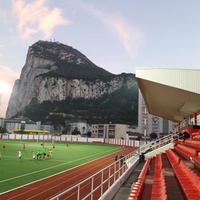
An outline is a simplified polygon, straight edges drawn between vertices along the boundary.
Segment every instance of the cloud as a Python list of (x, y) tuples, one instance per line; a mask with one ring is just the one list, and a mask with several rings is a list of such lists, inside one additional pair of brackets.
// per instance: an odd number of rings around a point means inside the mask
[(137, 55), (139, 50), (143, 43), (144, 39), (144, 35), (142, 31), (125, 21), (121, 16), (110, 13), (102, 12), (98, 7), (98, 9), (88, 4), (86, 5), (84, 1), (84, 4), (80, 4), (78, 5), (95, 17), (105, 26), (112, 31), (114, 35), (116, 35), (126, 51), (130, 56), (135, 56)]
[(117, 35), (126, 51), (130, 56), (136, 56), (138, 53), (139, 49), (142, 44), (143, 40), (143, 34), (138, 28), (131, 26), (122, 19), (123, 18), (117, 17), (111, 17), (106, 20), (106, 16), (102, 15), (102, 12), (101, 15), (99, 17), (100, 20)]
[[(41, 22), (39, 26), (39, 30), (40, 30), (44, 33), (46, 38), (50, 37), (52, 34), (54, 27), (65, 24), (68, 22), (61, 16), (61, 12), (60, 9), (56, 8), (55, 8), (51, 11), (47, 11), (47, 14), (43, 16), (43, 20)], [(69, 21), (68, 24), (70, 23)]]
[(8, 86), (8, 91), (4, 92), (2, 92), (0, 91), (1, 100), (0, 104), (1, 102), (0, 109), (0, 117), (5, 117), (6, 110), (8, 105), (8, 103), (12, 90), (12, 88), (14, 84), (15, 80), (19, 78), (20, 74), (15, 72), (10, 68), (5, 66), (0, 65), (0, 79), (1, 81), (6, 83)]
[(0, 73), (1, 71), (0, 76), (0, 80), (5, 82), (12, 87), (14, 83), (15, 80), (19, 78), (20, 74), (18, 73), (17, 73), (10, 68), (6, 66), (0, 65)]
[(55, 8), (51, 9), (47, 6), (45, 5), (47, 1), (48, 0), (35, 0), (31, 3), (26, 3), (25, 0), (13, 0), (12, 3), (13, 8), (13, 12), (17, 19), (17, 26), (20, 33), (20, 35), (23, 40), (27, 40), (33, 35), (40, 33), (42, 33), (44, 39), (47, 39), (53, 34), (55, 27), (63, 25), (70, 24), (71, 22), (62, 16), (62, 12), (60, 8)]

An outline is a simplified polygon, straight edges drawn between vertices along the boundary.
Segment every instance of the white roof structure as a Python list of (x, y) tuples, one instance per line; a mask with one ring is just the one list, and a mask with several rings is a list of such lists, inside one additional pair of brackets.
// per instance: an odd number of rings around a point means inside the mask
[(136, 67), (136, 78), (139, 87), (146, 103), (149, 113), (175, 122), (180, 122), (191, 115), (200, 110), (200, 70), (194, 69), (184, 69), (162, 68), (154, 68)]

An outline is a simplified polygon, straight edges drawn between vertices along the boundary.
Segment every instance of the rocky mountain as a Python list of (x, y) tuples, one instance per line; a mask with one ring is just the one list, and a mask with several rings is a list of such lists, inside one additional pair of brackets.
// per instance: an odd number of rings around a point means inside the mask
[(123, 73), (119, 75), (115, 75), (92, 63), (87, 57), (77, 50), (71, 47), (57, 42), (39, 41), (29, 47), (25, 64), (21, 72), (20, 79), (15, 81), (6, 114), (6, 118), (28, 118), (34, 120), (52, 121), (59, 118), (58, 115), (63, 119), (84, 119), (90, 122), (103, 123), (107, 122), (111, 120), (116, 123), (122, 123), (131, 122), (136, 123), (137, 119), (137, 93), (138, 89), (134, 74), (127, 74)]

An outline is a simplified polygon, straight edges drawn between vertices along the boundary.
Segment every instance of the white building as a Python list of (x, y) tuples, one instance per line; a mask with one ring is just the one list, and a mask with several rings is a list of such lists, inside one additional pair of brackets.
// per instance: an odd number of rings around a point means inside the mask
[(69, 120), (71, 121), (66, 121), (66, 125), (70, 127), (70, 130), (68, 134), (72, 134), (73, 131), (76, 130), (80, 132), (81, 134), (82, 135), (87, 133), (91, 131), (91, 129), (89, 125), (88, 126), (87, 121), (83, 120)]

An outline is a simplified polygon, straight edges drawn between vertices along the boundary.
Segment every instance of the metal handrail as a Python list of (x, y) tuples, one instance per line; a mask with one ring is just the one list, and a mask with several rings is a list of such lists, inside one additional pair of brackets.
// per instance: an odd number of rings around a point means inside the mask
[[(93, 187), (94, 177), (97, 175), (101, 175), (102, 177), (104, 173), (103, 172), (107, 170), (109, 170), (115, 166), (116, 166), (116, 162), (113, 163), (100, 171), (94, 174), (86, 179), (85, 179), (79, 183), (66, 190), (51, 198), (50, 200), (59, 200), (59, 199), (62, 195), (66, 194), (72, 190), (77, 188), (77, 200), (80, 200), (80, 186), (84, 184), (86, 181), (90, 180), (92, 181), (92, 185)], [(115, 182), (120, 179), (120, 177), (124, 174), (120, 174), (126, 172), (123, 170), (121, 170), (123, 166), (116, 169), (115, 167), (115, 170), (113, 174), (112, 174), (105, 180), (102, 179), (100, 184), (97, 187), (93, 188), (92, 186), (91, 191), (92, 192), (88, 193), (84, 198), (83, 196), (81, 200), (84, 200), (88, 198), (88, 197), (92, 197), (90, 198), (93, 199), (93, 193), (101, 187), (102, 187), (103, 184), (107, 182), (114, 176), (117, 174), (119, 174), (121, 175), (116, 177), (119, 177), (113, 182)], [(133, 165), (135, 163), (132, 161), (136, 159), (136, 156), (139, 160), (138, 150), (136, 150), (131, 153), (125, 156), (125, 158), (127, 166)]]
[(180, 138), (180, 137), (179, 133), (174, 133), (170, 134), (166, 136), (160, 138), (156, 140), (149, 142), (146, 144), (141, 145), (140, 148), (140, 156), (143, 153), (145, 153), (149, 151), (154, 150), (162, 146), (164, 146), (170, 143), (172, 143), (176, 140)]

